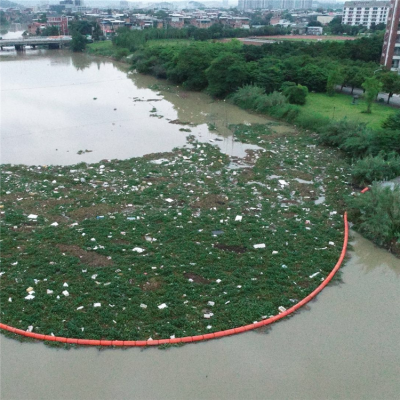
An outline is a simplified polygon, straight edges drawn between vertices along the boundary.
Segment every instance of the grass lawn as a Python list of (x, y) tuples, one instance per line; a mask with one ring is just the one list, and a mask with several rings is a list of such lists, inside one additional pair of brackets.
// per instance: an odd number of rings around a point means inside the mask
[(102, 50), (111, 49), (112, 47), (112, 41), (110, 40), (106, 40), (104, 41), (100, 41), (88, 44), (87, 47), (92, 50)]
[(330, 97), (325, 94), (315, 93), (310, 93), (307, 98), (307, 103), (302, 109), (305, 114), (308, 113), (319, 114), (335, 120), (340, 120), (344, 118), (347, 118), (354, 121), (367, 123), (372, 128), (378, 129), (381, 127), (381, 123), (391, 114), (395, 113), (397, 110), (382, 104), (374, 103), (372, 107), (372, 114), (361, 113), (367, 108), (365, 101), (361, 99), (359, 100), (357, 105), (351, 105), (352, 101), (352, 97), (344, 94), (337, 94), (333, 97)]
[(111, 57), (115, 55), (117, 51), (117, 49), (113, 44), (111, 40), (107, 40), (105, 41), (101, 41), (88, 44), (86, 48), (88, 54), (103, 56)]
[(151, 46), (155, 45), (158, 46), (162, 46), (183, 45), (187, 45), (191, 44), (195, 41), (194, 40), (182, 39), (174, 39), (176, 40), (168, 39), (158, 39), (154, 40), (150, 40), (146, 42), (146, 46)]

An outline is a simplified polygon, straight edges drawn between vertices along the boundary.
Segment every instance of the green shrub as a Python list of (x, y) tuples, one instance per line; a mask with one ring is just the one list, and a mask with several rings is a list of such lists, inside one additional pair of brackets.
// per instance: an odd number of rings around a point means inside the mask
[(120, 60), (123, 58), (128, 56), (130, 52), (129, 53), (129, 49), (125, 48), (119, 48), (115, 53), (115, 54), (114, 58), (119, 61)]
[(357, 161), (352, 167), (351, 173), (354, 182), (360, 185), (367, 185), (375, 181), (389, 180), (400, 176), (400, 156), (393, 152), (386, 156), (382, 151), (381, 153), (376, 156), (368, 156)]
[(382, 123), (382, 128), (387, 129), (395, 130), (399, 130), (400, 128), (400, 111), (388, 116), (386, 120)]
[(301, 111), (299, 107), (294, 105), (289, 104), (285, 104), (283, 105), (275, 106), (270, 108), (268, 112), (268, 114), (275, 118), (282, 119), (286, 121), (291, 123), (295, 121), (295, 120), (299, 115)]
[(359, 124), (345, 120), (337, 122), (332, 122), (326, 126), (319, 129), (320, 136), (320, 140), (324, 143), (329, 145), (336, 146), (348, 153), (352, 157), (363, 157), (367, 155), (377, 156), (381, 151), (387, 154), (394, 151), (400, 155), (400, 130), (374, 130), (367, 128), (366, 124)]
[(350, 204), (352, 217), (356, 227), (368, 238), (379, 245), (391, 248), (398, 247), (400, 238), (400, 185), (395, 185), (393, 190), (389, 187), (383, 187), (376, 183), (365, 193), (361, 194), (352, 200)]
[(262, 88), (252, 85), (245, 85), (237, 90), (230, 98), (233, 103), (238, 106), (244, 109), (248, 109), (255, 110), (256, 108), (256, 104), (261, 97), (266, 97), (268, 96), (263, 96), (265, 92)]
[(292, 104), (304, 105), (306, 103), (306, 99), (308, 92), (308, 91), (307, 87), (300, 85), (292, 86), (291, 84), (290, 86), (286, 86), (283, 90), (283, 94), (287, 97), (289, 103)]
[(394, 151), (400, 154), (400, 130), (396, 131), (390, 130), (380, 130), (378, 131), (370, 129), (366, 129), (362, 131), (348, 136), (340, 147), (352, 156), (361, 157), (367, 155), (376, 155), (383, 151), (385, 154)]
[(268, 113), (268, 109), (269, 110), (273, 107), (277, 107), (285, 105), (287, 101), (285, 96), (278, 92), (273, 92), (273, 93), (266, 95), (259, 96), (256, 101), (255, 107), (256, 111), (264, 113)]
[(366, 130), (366, 125), (357, 123), (343, 119), (344, 120), (332, 122), (319, 130), (320, 136), (320, 140), (325, 144), (338, 147), (342, 145), (345, 141), (351, 134), (358, 135)]
[(305, 129), (312, 130), (316, 131), (327, 126), (330, 122), (330, 118), (319, 114), (310, 114), (302, 112), (298, 116), (295, 121), (296, 125), (300, 126)]

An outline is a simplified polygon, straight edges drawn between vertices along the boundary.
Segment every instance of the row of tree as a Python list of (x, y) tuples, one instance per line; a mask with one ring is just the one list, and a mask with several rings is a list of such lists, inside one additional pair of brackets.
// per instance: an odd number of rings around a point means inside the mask
[[(361, 88), (367, 77), (373, 77), (378, 67), (377, 63), (373, 62), (353, 61), (351, 57), (347, 58), (335, 57), (335, 52), (331, 51), (330, 58), (325, 54), (332, 48), (330, 43), (322, 43), (310, 44), (304, 47), (296, 43), (299, 51), (281, 51), (293, 45), (287, 43), (264, 45), (260, 47), (243, 45), (238, 41), (234, 40), (228, 43), (196, 42), (189, 45), (172, 44), (168, 46), (155, 44), (142, 47), (134, 53), (132, 60), (136, 69), (140, 72), (154, 75), (159, 78), (166, 78), (175, 83), (184, 85), (189, 90), (206, 90), (212, 95), (218, 97), (224, 97), (233, 92), (239, 87), (248, 84), (252, 84), (264, 89), (267, 94), (281, 89), (283, 82), (292, 82), (307, 87), (309, 91), (334, 93), (337, 86), (356, 88)], [(379, 71), (377, 77), (381, 89), (389, 93), (389, 101), (394, 93), (400, 93), (400, 78), (396, 74), (385, 71)], [(374, 38), (362, 39), (365, 46), (364, 53), (366, 59), (371, 58), (368, 53), (375, 42)], [(314, 56), (315, 48), (320, 49), (320, 56)], [(348, 42), (339, 44), (346, 50)]]
[(126, 28), (119, 29), (113, 39), (113, 41), (117, 46), (127, 48), (132, 52), (136, 50), (147, 42), (152, 40), (167, 39), (190, 39), (200, 41), (205, 41), (214, 39), (246, 37), (257, 35), (284, 35), (288, 33), (290, 29), (278, 26), (268, 26), (258, 29), (236, 29), (220, 24), (215, 24), (207, 29), (201, 29), (191, 25), (180, 29), (170, 27), (163, 29), (130, 30)]

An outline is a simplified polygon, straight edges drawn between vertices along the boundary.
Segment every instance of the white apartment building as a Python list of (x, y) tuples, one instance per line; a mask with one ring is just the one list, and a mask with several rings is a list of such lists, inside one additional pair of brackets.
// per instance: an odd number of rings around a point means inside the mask
[(297, 9), (311, 9), (312, 5), (312, 0), (238, 0), (238, 9), (243, 10), (248, 10), (263, 9), (274, 10)]
[(386, 24), (387, 22), (390, 6), (390, 1), (348, 1), (350, 2), (345, 2), (344, 7), (342, 23), (348, 25), (361, 25), (365, 26), (369, 29), (373, 23), (376, 25), (382, 23)]

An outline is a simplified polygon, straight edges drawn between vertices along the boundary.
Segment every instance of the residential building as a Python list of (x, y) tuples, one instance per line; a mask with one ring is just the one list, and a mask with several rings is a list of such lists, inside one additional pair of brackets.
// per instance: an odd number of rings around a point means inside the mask
[(307, 35), (322, 35), (323, 33), (323, 28), (321, 27), (315, 26), (313, 27), (309, 26), (311, 27), (307, 27)]
[(346, 25), (353, 25), (351, 26), (360, 25), (365, 26), (369, 29), (372, 24), (378, 25), (378, 24), (382, 23), (386, 24), (387, 22), (390, 6), (390, 1), (378, 1), (353, 1), (345, 2), (344, 6), (342, 23)]
[(41, 22), (35, 21), (28, 25), (28, 31), (31, 35), (35, 35), (42, 30), (46, 28), (51, 26), (55, 26), (59, 28), (60, 35), (67, 35), (69, 34), (68, 29), (68, 19), (65, 15), (60, 17), (48, 17), (46, 22)]
[(262, 9), (273, 10), (296, 9), (311, 9), (312, 5), (312, 0), (238, 0), (238, 10), (249, 10)]
[(390, 10), (388, 18), (388, 22), (384, 39), (381, 61), (381, 64), (395, 71), (397, 70), (400, 75), (400, 0), (392, 0), (390, 6)]

